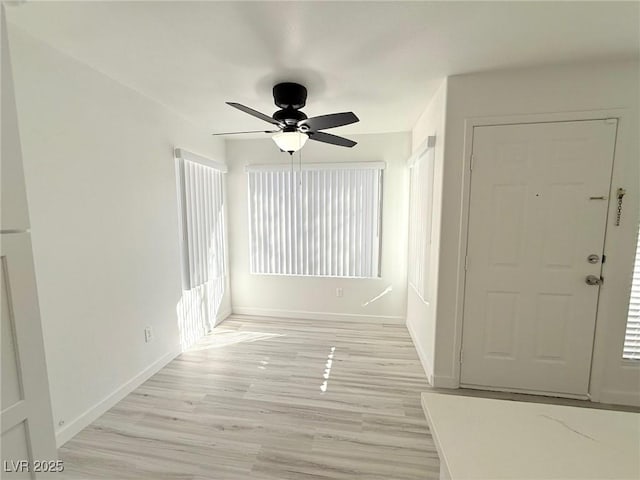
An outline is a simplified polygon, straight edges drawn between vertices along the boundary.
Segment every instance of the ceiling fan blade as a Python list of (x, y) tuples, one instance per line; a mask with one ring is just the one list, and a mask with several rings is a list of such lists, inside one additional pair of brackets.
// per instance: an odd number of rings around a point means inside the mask
[(277, 121), (271, 117), (258, 111), (251, 108), (238, 103), (230, 102), (226, 102), (227, 104), (248, 114), (267, 122), (275, 125), (280, 126), (280, 122)]
[(281, 130), (268, 130), (270, 131), (264, 130), (257, 130), (255, 131), (250, 131), (230, 132), (216, 133), (212, 133), (213, 136), (231, 135), (240, 134), (263, 133), (276, 133), (280, 131)]
[(323, 132), (308, 132), (309, 139), (325, 143), (346, 147), (352, 147), (358, 143), (346, 138), (330, 134)]
[[(352, 112), (345, 112), (341, 113), (337, 113), (313, 117), (303, 120), (298, 123), (298, 127), (305, 125), (309, 131), (315, 131), (337, 127), (354, 123), (359, 121), (358, 117)], [(304, 132), (304, 128), (300, 130)]]

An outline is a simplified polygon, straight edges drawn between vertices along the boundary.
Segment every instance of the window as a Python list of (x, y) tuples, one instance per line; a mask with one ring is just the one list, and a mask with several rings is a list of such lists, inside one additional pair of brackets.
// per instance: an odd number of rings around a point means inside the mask
[(182, 296), (176, 307), (181, 344), (183, 351), (189, 348), (203, 335), (211, 331), (216, 323), (222, 319), (226, 313), (223, 306), (224, 299), (228, 297), (228, 278), (226, 272), (226, 231), (224, 174), (227, 170), (226, 165), (177, 148), (175, 152), (177, 170), (179, 215), (181, 226), (181, 238), (183, 290)]
[(227, 167), (177, 148), (176, 155), (179, 161), (180, 205), (182, 226), (183, 274), (183, 283), (186, 291), (210, 282), (219, 282), (225, 275), (225, 231), (223, 175)]
[(640, 360), (640, 235), (639, 235), (636, 253), (632, 282), (627, 324), (623, 352), (623, 358), (626, 359)]
[(347, 277), (379, 277), (382, 175), (383, 163), (373, 163), (309, 164), (294, 168), (290, 165), (270, 166), (251, 166), (247, 168), (248, 178), (250, 246), (250, 272), (256, 274), (272, 274)]
[(428, 275), (431, 265), (432, 226), (433, 204), (434, 145), (435, 137), (429, 137), (427, 147), (410, 163), (410, 198), (409, 251), (408, 279), (409, 283), (423, 301), (429, 301), (430, 295), (428, 281)]

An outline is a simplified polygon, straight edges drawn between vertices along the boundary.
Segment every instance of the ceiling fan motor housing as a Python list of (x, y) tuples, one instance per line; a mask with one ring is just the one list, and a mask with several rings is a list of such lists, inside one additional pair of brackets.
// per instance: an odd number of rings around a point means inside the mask
[(273, 88), (273, 95), (275, 104), (282, 109), (290, 109), (297, 110), (302, 108), (306, 105), (307, 89), (303, 86), (296, 83), (286, 82), (277, 84)]
[(308, 118), (305, 114), (299, 110), (306, 105), (307, 89), (303, 86), (296, 83), (286, 82), (277, 84), (273, 88), (273, 95), (275, 104), (282, 109), (273, 113), (273, 119), (285, 125), (286, 130), (294, 131), (298, 122)]

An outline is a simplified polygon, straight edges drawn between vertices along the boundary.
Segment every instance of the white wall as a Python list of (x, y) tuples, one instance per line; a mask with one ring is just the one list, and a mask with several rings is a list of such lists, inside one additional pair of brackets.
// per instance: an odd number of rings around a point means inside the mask
[(571, 65), (455, 76), (449, 78), (447, 92), (446, 137), (443, 184), (440, 263), (438, 278), (437, 318), (434, 365), (436, 378), (441, 377), (443, 382), (455, 385), (459, 377), (459, 343), (461, 336), (461, 311), (464, 247), (466, 240), (464, 227), (463, 198), (466, 175), (465, 168), (470, 146), (465, 131), (465, 120), (473, 118), (517, 115), (539, 120), (543, 118), (601, 118), (602, 114), (588, 112), (599, 110), (620, 109), (613, 116), (622, 116), (617, 140), (614, 173), (614, 186), (625, 186), (629, 192), (625, 200), (625, 226), (608, 230), (606, 247), (607, 261), (604, 267), (605, 285), (601, 293), (591, 394), (598, 400), (625, 403), (640, 403), (640, 365), (621, 361), (621, 349), (627, 304), (634, 245), (638, 222), (638, 161), (640, 150), (638, 143), (639, 67), (637, 62), (607, 63)]
[[(447, 80), (444, 79), (425, 110), (419, 118), (412, 132), (412, 153), (416, 153), (422, 146), (429, 136), (436, 136), (434, 161), (432, 239), (430, 268), (426, 274), (430, 286), (429, 291), (430, 297), (423, 300), (412, 287), (408, 285), (406, 322), (410, 333), (429, 382), (433, 383), (433, 368), (435, 347), (436, 327), (437, 279), (438, 275), (438, 256), (440, 245), (440, 218), (442, 191), (441, 191), (445, 141), (445, 123)], [(414, 258), (413, 254), (409, 251), (409, 258)]]
[[(173, 149), (176, 145), (223, 161), (224, 145), (160, 105), (27, 35), (15, 26), (10, 26), (10, 44), (16, 80), (16, 93), (30, 211), (35, 262), (55, 423), (66, 422), (56, 427), (59, 443), (69, 438), (179, 352), (179, 333), (176, 307), (182, 296), (178, 235), (176, 184)], [(144, 326), (153, 327), (155, 337), (152, 343), (144, 344)]]
[[(358, 320), (371, 320), (375, 317), (399, 321), (405, 316), (408, 172), (405, 163), (410, 153), (410, 133), (394, 133), (390, 134), (349, 136), (359, 143), (353, 149), (348, 149), (309, 141), (302, 150), (302, 162), (384, 161), (388, 164), (384, 172), (381, 279), (345, 279), (291, 276), (250, 275), (249, 270), (249, 250), (247, 196), (247, 177), (244, 169), (247, 164), (279, 164), (291, 162), (289, 155), (281, 153), (270, 138), (251, 140), (227, 140), (227, 158), (230, 169), (228, 176), (228, 191), (230, 214), (230, 251), (232, 306), (234, 313), (295, 316), (320, 319), (337, 317)], [(361, 305), (385, 290), (389, 285), (394, 290), (368, 306)], [(344, 297), (336, 298), (337, 287), (343, 288)]]

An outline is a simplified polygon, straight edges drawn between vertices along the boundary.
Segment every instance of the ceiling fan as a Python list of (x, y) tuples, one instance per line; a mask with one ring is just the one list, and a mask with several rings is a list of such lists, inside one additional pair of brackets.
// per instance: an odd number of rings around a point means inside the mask
[(287, 82), (276, 84), (273, 88), (274, 103), (280, 108), (271, 117), (244, 105), (233, 102), (225, 102), (230, 106), (278, 127), (278, 130), (264, 130), (237, 132), (217, 133), (212, 135), (223, 135), (253, 133), (273, 133), (273, 140), (281, 150), (292, 154), (303, 147), (308, 139), (339, 146), (348, 147), (356, 146), (357, 142), (321, 131), (323, 130), (356, 123), (360, 119), (352, 112), (344, 112), (318, 116), (310, 118), (300, 110), (306, 105), (307, 90), (304, 86), (296, 83)]

